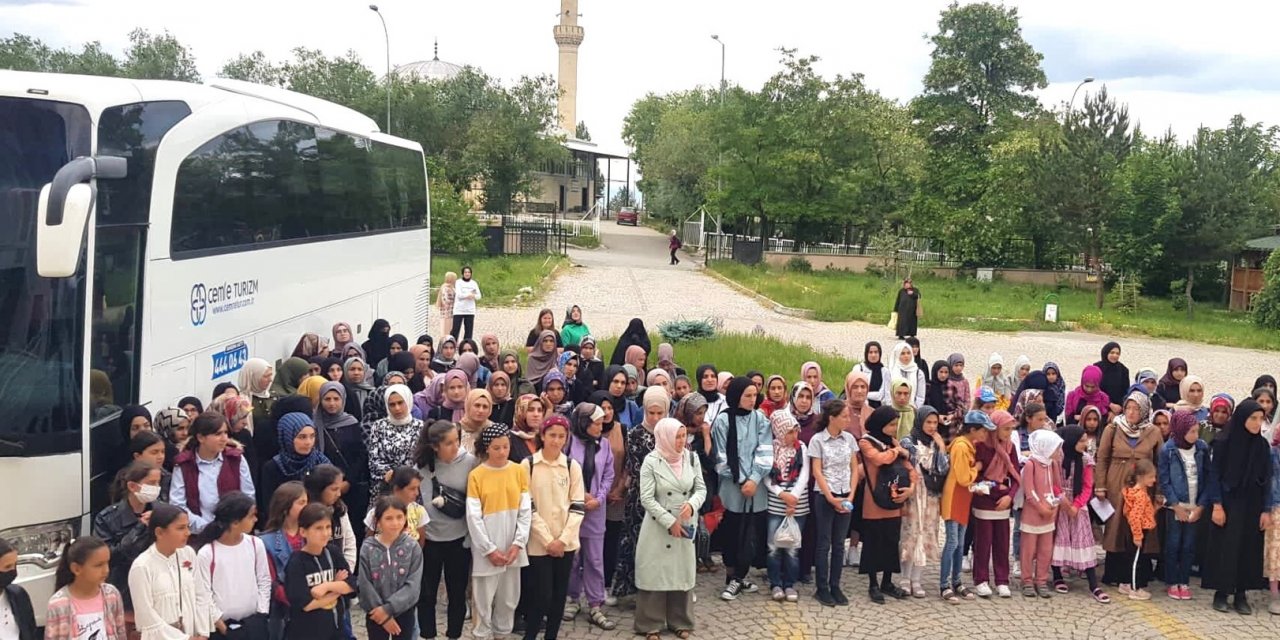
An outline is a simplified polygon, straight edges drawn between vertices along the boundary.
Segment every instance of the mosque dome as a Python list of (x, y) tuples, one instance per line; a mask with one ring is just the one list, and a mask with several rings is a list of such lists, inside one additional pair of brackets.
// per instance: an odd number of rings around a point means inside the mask
[(457, 76), (462, 70), (462, 66), (439, 59), (437, 42), (434, 57), (430, 60), (413, 62), (397, 66), (394, 70), (394, 74), (398, 77), (405, 80), (417, 80), (426, 82), (445, 81)]

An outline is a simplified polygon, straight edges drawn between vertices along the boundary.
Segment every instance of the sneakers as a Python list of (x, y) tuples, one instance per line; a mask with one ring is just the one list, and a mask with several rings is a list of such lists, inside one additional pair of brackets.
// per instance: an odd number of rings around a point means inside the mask
[(1269, 603), (1267, 609), (1270, 614), (1276, 615), (1280, 615), (1280, 598), (1272, 598)]
[(1010, 577), (1022, 578), (1021, 571), (1020, 561), (1016, 560), (1012, 560), (1010, 567)]
[(830, 590), (831, 596), (838, 606), (849, 606), (849, 600), (839, 587)]
[(996, 589), (997, 595), (1002, 598), (1009, 598), (1013, 595), (1008, 585), (998, 585)]
[(617, 606), (618, 600), (616, 596), (610, 595), (605, 598), (605, 605), (612, 607)]
[(1053, 592), (1051, 588), (1046, 584), (1036, 584), (1036, 592), (1039, 597), (1043, 599), (1047, 599), (1051, 598)]
[(783, 601), (786, 597), (783, 588), (776, 586), (771, 589), (771, 594), (772, 600), (777, 601)]
[(1193, 598), (1192, 593), (1188, 585), (1183, 584), (1180, 588), (1181, 598), (1183, 600), (1192, 600)]
[(979, 597), (988, 598), (994, 594), (988, 582), (979, 583), (975, 588), (975, 592)]
[(1180, 585), (1173, 585), (1168, 587), (1166, 591), (1167, 595), (1170, 599), (1177, 600), (1182, 600), (1182, 593)]
[(740, 580), (741, 591), (745, 593), (754, 593), (759, 590), (758, 586), (753, 582), (748, 579)]
[(1128, 593), (1128, 597), (1130, 600), (1145, 601), (1151, 599), (1151, 594), (1145, 589), (1140, 588), (1138, 589), (1131, 589)]
[(911, 592), (913, 597), (918, 598), (923, 598), (927, 597), (927, 593), (924, 588), (923, 584), (918, 582), (912, 582), (911, 585)]
[(724, 590), (720, 594), (720, 599), (727, 601), (734, 601), (744, 590), (744, 583), (735, 578), (730, 580), (725, 586)]
[(798, 592), (793, 588), (788, 588), (784, 590), (785, 600), (792, 603), (798, 602)]
[(1022, 587), (1022, 595), (1027, 598), (1033, 598), (1037, 596), (1036, 591), (1033, 585), (1029, 583), (1024, 583)]

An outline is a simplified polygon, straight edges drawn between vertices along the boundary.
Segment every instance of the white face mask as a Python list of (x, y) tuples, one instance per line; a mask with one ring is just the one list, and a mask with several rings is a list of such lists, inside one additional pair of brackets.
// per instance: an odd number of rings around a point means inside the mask
[(142, 504), (149, 504), (155, 502), (160, 497), (161, 489), (160, 485), (140, 485), (140, 489), (133, 494)]

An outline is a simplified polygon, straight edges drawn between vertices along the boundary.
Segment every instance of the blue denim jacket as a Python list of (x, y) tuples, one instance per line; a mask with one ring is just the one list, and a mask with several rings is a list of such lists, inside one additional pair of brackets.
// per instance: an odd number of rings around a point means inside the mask
[[(1189, 487), (1185, 469), (1175, 441), (1171, 439), (1166, 441), (1160, 450), (1158, 458), (1158, 475), (1160, 492), (1169, 504), (1184, 504), (1189, 502)], [(1201, 440), (1197, 440), (1194, 444), (1197, 479), (1197, 506), (1208, 506), (1210, 497), (1208, 444)]]
[(1270, 450), (1270, 454), (1272, 470), (1269, 497), (1264, 506), (1267, 509), (1272, 509), (1280, 505), (1280, 447), (1276, 446), (1272, 446)]

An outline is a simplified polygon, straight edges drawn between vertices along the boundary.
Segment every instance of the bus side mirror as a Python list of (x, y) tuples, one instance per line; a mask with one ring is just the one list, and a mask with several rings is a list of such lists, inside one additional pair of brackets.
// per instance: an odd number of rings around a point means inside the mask
[(89, 182), (95, 178), (118, 179), (127, 175), (127, 162), (125, 158), (106, 156), (76, 158), (58, 170), (52, 182), (42, 188), (38, 204), (36, 260), (37, 272), (42, 278), (68, 277), (77, 272), (87, 220), (94, 206), (96, 188)]

